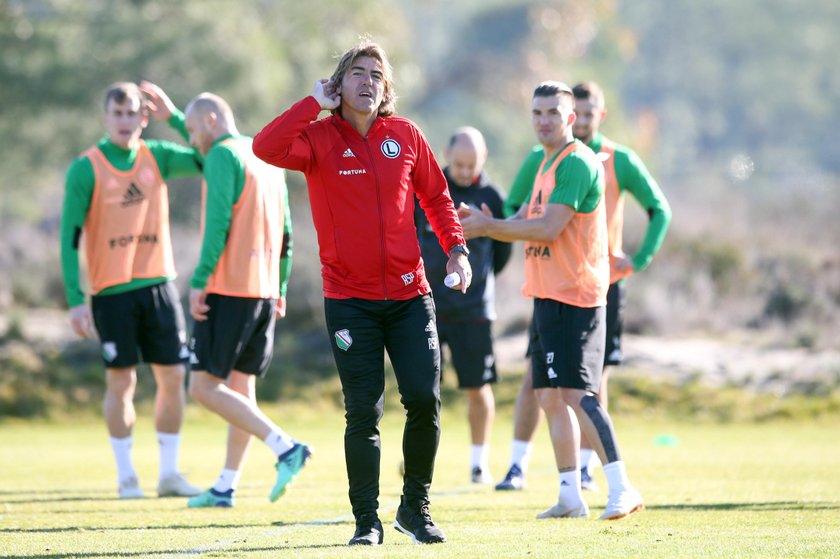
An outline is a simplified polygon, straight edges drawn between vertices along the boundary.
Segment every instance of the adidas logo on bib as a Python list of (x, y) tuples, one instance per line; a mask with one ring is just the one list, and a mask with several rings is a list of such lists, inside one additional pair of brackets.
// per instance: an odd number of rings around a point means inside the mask
[(145, 201), (145, 197), (143, 193), (140, 189), (136, 184), (132, 182), (129, 187), (124, 194), (122, 203), (122, 207), (126, 207), (141, 203)]

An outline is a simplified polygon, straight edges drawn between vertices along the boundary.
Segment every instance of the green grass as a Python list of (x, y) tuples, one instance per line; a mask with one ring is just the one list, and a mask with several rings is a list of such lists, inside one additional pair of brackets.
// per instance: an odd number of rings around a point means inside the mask
[[(526, 492), (501, 493), (468, 484), (468, 438), (462, 412), (457, 406), (445, 413), (432, 499), (432, 515), (449, 537), (447, 545), (417, 547), (390, 527), (398, 500), (402, 413), (390, 404), (383, 425), (383, 451), (380, 514), (386, 526), (385, 546), (373, 549), (350, 549), (345, 546), (353, 531), (348, 502), (342, 443), (343, 416), (332, 408), (306, 409), (297, 407), (270, 407), (267, 412), (292, 434), (313, 445), (318, 453), (287, 495), (273, 505), (266, 498), (273, 480), (273, 459), (262, 443), (253, 444), (234, 510), (188, 510), (183, 499), (116, 500), (113, 464), (103, 423), (95, 417), (67, 418), (60, 423), (9, 421), (0, 424), (0, 557), (89, 558), (122, 557), (424, 557), (573, 557), (837, 557), (840, 552), (840, 457), (836, 417), (805, 421), (728, 424), (617, 416), (619, 435), (631, 478), (646, 498), (646, 511), (616, 523), (596, 520), (605, 503), (605, 493), (587, 494), (593, 519), (536, 521), (533, 516), (555, 502), (558, 484), (545, 427), (539, 433)], [(180, 463), (193, 482), (207, 486), (215, 480), (223, 459), (224, 427), (221, 421), (194, 407), (189, 408)], [(143, 412), (135, 439), (135, 460), (146, 495), (154, 495), (158, 456), (149, 414)], [(505, 472), (509, 450), (510, 415), (499, 416), (494, 431), (491, 468), (498, 479)], [(595, 479), (604, 488), (606, 483), (599, 468)]]

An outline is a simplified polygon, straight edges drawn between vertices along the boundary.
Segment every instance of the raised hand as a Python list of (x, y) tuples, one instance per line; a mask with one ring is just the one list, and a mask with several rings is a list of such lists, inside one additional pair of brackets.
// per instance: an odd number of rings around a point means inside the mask
[(321, 79), (316, 82), (311, 94), (318, 102), (323, 110), (331, 110), (339, 107), (341, 101), (341, 97), (334, 82), (328, 79)]
[(177, 110), (177, 108), (162, 88), (153, 83), (144, 80), (140, 82), (139, 86), (147, 98), (145, 102), (147, 110), (156, 120), (165, 121)]

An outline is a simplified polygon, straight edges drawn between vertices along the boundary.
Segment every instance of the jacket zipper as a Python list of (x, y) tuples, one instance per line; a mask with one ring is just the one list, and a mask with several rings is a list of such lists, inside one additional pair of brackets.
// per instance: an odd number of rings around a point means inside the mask
[(367, 137), (362, 138), (372, 166), (376, 186), (377, 202), (377, 206), (379, 217), (379, 221), (382, 269), (381, 275), (385, 301), (389, 299), (388, 293), (386, 268), (387, 264), (386, 251), (386, 247), (384, 231), (384, 222), (381, 201), (381, 192), (379, 176), (369, 145)]

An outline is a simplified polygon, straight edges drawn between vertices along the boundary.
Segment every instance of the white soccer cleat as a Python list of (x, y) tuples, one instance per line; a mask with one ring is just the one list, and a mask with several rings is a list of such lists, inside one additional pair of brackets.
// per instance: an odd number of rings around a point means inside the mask
[(644, 506), (642, 497), (634, 488), (630, 487), (619, 492), (609, 495), (607, 504), (604, 512), (600, 517), (601, 520), (615, 520), (620, 519), (642, 510)]
[(159, 479), (158, 490), (158, 497), (170, 497), (174, 496), (189, 497), (197, 496), (202, 493), (202, 489), (189, 483), (182, 474), (177, 473), (160, 480)]
[(139, 486), (139, 483), (136, 477), (132, 477), (121, 481), (118, 487), (118, 498), (123, 499), (139, 499), (144, 497), (144, 493)]
[(558, 518), (585, 518), (589, 516), (589, 509), (587, 503), (583, 500), (578, 506), (570, 507), (565, 504), (558, 501), (558, 503), (536, 516), (537, 519)]

